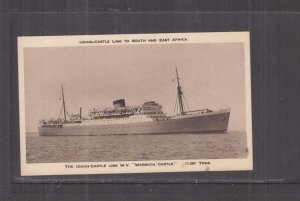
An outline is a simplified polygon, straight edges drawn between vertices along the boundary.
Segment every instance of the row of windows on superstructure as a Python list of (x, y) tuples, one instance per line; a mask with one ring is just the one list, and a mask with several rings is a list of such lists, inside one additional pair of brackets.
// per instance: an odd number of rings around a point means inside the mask
[(161, 109), (161, 107), (157, 106), (155, 107), (143, 107), (142, 110), (150, 110), (157, 109)]
[(136, 113), (136, 115), (140, 115), (149, 114), (163, 114), (163, 112), (161, 111), (157, 112), (152, 112), (140, 113)]

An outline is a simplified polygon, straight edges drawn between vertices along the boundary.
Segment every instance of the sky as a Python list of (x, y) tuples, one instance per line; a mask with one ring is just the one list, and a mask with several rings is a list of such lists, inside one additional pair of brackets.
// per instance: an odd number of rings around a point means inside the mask
[(78, 113), (81, 106), (85, 116), (92, 108), (101, 108), (112, 107), (112, 101), (117, 99), (124, 98), (127, 105), (140, 105), (146, 100), (154, 100), (163, 106), (163, 110), (169, 115), (173, 115), (176, 98), (176, 82), (171, 81), (176, 76), (174, 67), (177, 67), (181, 85), (189, 106), (191, 110), (208, 108), (213, 109), (231, 108), (231, 114), (229, 124), (229, 130), (245, 130), (246, 120), (245, 71), (244, 50), (243, 43), (197, 43), (193, 44), (166, 44), (107, 46), (81, 47), (59, 47), (25, 48), (24, 55), (25, 99), (25, 124), (27, 133), (37, 131), (38, 121), (42, 119), (58, 118), (62, 104), (61, 97), (61, 86), (64, 87), (65, 100), (68, 113), (73, 114)]

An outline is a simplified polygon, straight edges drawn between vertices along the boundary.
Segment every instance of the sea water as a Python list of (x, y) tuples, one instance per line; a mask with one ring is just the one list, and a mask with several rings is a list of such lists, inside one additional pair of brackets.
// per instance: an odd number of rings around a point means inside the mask
[(47, 163), (70, 162), (93, 162), (116, 161), (133, 161), (156, 160), (171, 160), (194, 159), (215, 159), (238, 158), (243, 158), (247, 157), (247, 147), (246, 132), (242, 131), (231, 131), (226, 134), (222, 133), (216, 134), (190, 134), (184, 133), (180, 134), (126, 135), (111, 135), (89, 136), (56, 136), (52, 137), (38, 136), (38, 133), (26, 133), (26, 153), (27, 163)]

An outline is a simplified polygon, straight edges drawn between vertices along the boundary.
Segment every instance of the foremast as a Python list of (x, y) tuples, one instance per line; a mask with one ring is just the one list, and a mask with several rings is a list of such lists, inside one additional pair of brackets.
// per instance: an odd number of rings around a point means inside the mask
[(183, 103), (183, 94), (181, 86), (179, 80), (180, 79), (178, 75), (177, 66), (176, 69), (176, 78), (175, 78), (177, 81), (177, 91), (178, 101), (180, 112), (180, 114), (184, 114), (185, 113)]
[(63, 86), (61, 86), (62, 92), (62, 96), (63, 106), (64, 118), (64, 122), (68, 121), (66, 119), (66, 111), (65, 104), (64, 95)]

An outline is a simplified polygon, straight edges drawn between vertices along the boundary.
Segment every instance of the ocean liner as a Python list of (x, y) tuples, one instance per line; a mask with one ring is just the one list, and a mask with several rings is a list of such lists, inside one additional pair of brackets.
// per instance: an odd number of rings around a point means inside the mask
[(113, 101), (113, 108), (107, 108), (102, 110), (94, 109), (85, 116), (82, 116), (81, 107), (79, 114), (73, 115), (69, 115), (66, 109), (66, 105), (64, 97), (64, 92), (62, 86), (62, 108), (60, 113), (63, 116), (56, 119), (42, 120), (39, 122), (38, 131), (40, 136), (70, 136), (93, 135), (108, 135), (131, 134), (159, 134), (182, 133), (226, 133), (228, 126), (230, 114), (230, 108), (214, 111), (209, 109), (193, 110), (194, 111), (187, 110), (185, 97), (182, 90), (179, 80), (177, 69), (176, 70), (176, 76), (175, 80), (177, 81), (177, 94), (175, 108), (178, 108), (178, 112), (172, 116), (167, 116), (163, 111), (161, 105), (154, 101), (147, 101), (140, 105), (136, 106), (126, 106), (124, 99), (121, 99)]

